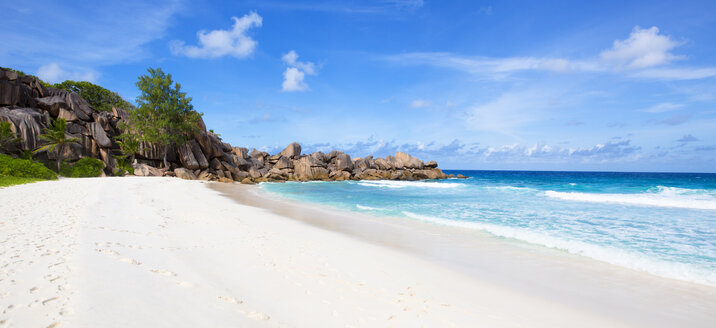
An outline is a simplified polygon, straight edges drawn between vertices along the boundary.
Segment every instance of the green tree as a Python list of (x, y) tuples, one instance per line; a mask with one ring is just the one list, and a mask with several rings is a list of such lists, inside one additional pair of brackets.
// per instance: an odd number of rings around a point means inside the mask
[(170, 145), (183, 145), (188, 141), (192, 134), (199, 130), (199, 123), (202, 114), (194, 111), (191, 102), (191, 98), (187, 97), (185, 92), (181, 92), (181, 84), (173, 82), (171, 74), (166, 74), (160, 69), (148, 68), (148, 75), (141, 76), (136, 84), (142, 93), (137, 99), (137, 108), (130, 110), (129, 125), (129, 130), (136, 135), (138, 140), (156, 144), (164, 148), (163, 167), (169, 167), (167, 160), (167, 154)]
[(65, 119), (59, 118), (56, 120), (52, 119), (50, 127), (43, 129), (43, 133), (38, 137), (41, 139), (49, 143), (38, 148), (35, 152), (45, 151), (50, 152), (56, 150), (56, 163), (58, 172), (60, 172), (60, 166), (62, 159), (61, 158), (66, 147), (73, 143), (77, 143), (80, 138), (70, 137), (69, 138), (66, 132), (67, 123)]
[(135, 156), (139, 151), (139, 141), (136, 135), (128, 133), (123, 133), (116, 137), (117, 142), (119, 145), (122, 152), (122, 157), (129, 160), (130, 164), (135, 162)]
[(111, 111), (113, 107), (120, 108), (129, 111), (133, 106), (116, 93), (89, 82), (83, 81), (75, 81), (67, 80), (61, 83), (55, 84), (52, 86), (56, 88), (64, 89), (70, 92), (75, 92), (89, 103), (94, 108), (99, 111)]
[(9, 152), (10, 146), (17, 143), (22, 141), (22, 139), (15, 136), (11, 128), (11, 123), (7, 122), (0, 122), (0, 152)]

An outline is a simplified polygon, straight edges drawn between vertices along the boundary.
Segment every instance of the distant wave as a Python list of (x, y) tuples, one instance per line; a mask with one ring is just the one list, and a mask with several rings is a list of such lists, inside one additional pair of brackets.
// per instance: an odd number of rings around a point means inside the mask
[(535, 189), (525, 187), (505, 186), (485, 186), (484, 188), (489, 190), (510, 191), (518, 191), (522, 192), (527, 191), (534, 191)]
[(591, 193), (569, 192), (547, 191), (543, 192), (546, 196), (563, 200), (599, 203), (613, 203), (644, 206), (681, 208), (708, 210), (716, 210), (716, 198), (713, 191), (700, 189), (690, 189), (659, 186), (647, 192), (635, 194), (607, 194)]
[(368, 181), (364, 180), (357, 183), (359, 185), (364, 186), (384, 188), (390, 188), (394, 189), (405, 188), (432, 188), (445, 189), (456, 188), (462, 186), (462, 184), (454, 183), (441, 183), (435, 182), (413, 181), (400, 181), (384, 180)]
[(485, 231), (496, 236), (514, 239), (551, 248), (563, 250), (570, 253), (589, 257), (601, 261), (632, 269), (646, 272), (663, 277), (693, 282), (712, 286), (716, 286), (716, 272), (693, 265), (675, 262), (669, 262), (651, 258), (644, 255), (615, 248), (595, 245), (579, 241), (573, 241), (551, 236), (545, 233), (536, 232), (523, 229), (476, 222), (452, 220), (422, 215), (406, 211), (402, 211), (404, 215), (410, 218), (433, 223), (469, 229)]
[(373, 207), (365, 206), (358, 204), (356, 204), (356, 206), (358, 209), (365, 210), (386, 210), (382, 208), (377, 208)]

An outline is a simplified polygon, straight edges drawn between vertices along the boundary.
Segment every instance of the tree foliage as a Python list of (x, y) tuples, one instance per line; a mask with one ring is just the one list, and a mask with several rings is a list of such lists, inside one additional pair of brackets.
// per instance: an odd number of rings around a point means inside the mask
[(60, 171), (60, 165), (62, 158), (61, 159), (65, 147), (72, 143), (77, 143), (80, 139), (73, 137), (67, 137), (66, 131), (67, 123), (65, 119), (59, 118), (55, 120), (53, 119), (49, 127), (44, 129), (42, 134), (38, 137), (48, 143), (47, 144), (38, 148), (35, 152), (45, 151), (49, 152), (56, 151), (57, 170)]
[(75, 81), (67, 80), (61, 83), (54, 84), (53, 87), (66, 90), (70, 92), (76, 92), (94, 108), (99, 111), (111, 111), (113, 106), (114, 107), (130, 111), (133, 106), (116, 93), (102, 87), (86, 81)]
[(166, 158), (166, 153), (169, 145), (184, 145), (194, 133), (199, 131), (199, 124), (202, 114), (194, 111), (191, 102), (191, 98), (186, 96), (186, 93), (181, 91), (181, 85), (173, 81), (171, 74), (166, 74), (160, 69), (148, 68), (148, 75), (142, 75), (136, 84), (142, 93), (137, 99), (137, 107), (130, 110), (129, 125), (127, 131), (136, 135), (138, 140), (153, 143), (165, 148), (164, 165), (168, 165)]
[(10, 146), (11, 146), (22, 141), (22, 139), (15, 136), (11, 128), (11, 123), (7, 122), (0, 122), (0, 152), (9, 152)]

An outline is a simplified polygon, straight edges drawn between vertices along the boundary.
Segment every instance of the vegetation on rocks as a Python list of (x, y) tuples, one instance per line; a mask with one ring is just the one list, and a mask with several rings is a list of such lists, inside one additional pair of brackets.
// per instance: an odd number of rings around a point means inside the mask
[(0, 153), (9, 152), (10, 146), (22, 141), (22, 139), (15, 136), (11, 128), (11, 124), (8, 122), (0, 122)]
[(167, 160), (168, 149), (170, 145), (184, 145), (194, 133), (199, 132), (199, 124), (202, 114), (194, 111), (191, 102), (191, 98), (181, 91), (181, 85), (173, 81), (171, 74), (166, 74), (160, 69), (148, 68), (148, 75), (141, 76), (136, 84), (142, 93), (137, 99), (137, 108), (131, 110), (129, 118), (129, 130), (141, 141), (153, 143), (164, 149), (163, 163), (165, 167), (169, 167)]
[(0, 154), (0, 176), (9, 177), (44, 179), (46, 180), (51, 179), (57, 179), (57, 173), (54, 172), (46, 167), (41, 163), (25, 159), (14, 158), (5, 154)]
[(63, 176), (75, 178), (93, 177), (97, 177), (101, 175), (103, 171), (104, 166), (103, 162), (97, 159), (92, 158), (88, 157), (84, 157), (79, 160), (72, 165), (67, 175), (63, 172)]
[(61, 168), (60, 166), (65, 148), (72, 143), (76, 143), (80, 140), (75, 137), (69, 137), (66, 132), (67, 127), (67, 123), (65, 119), (59, 118), (55, 120), (52, 120), (50, 126), (44, 129), (42, 134), (40, 134), (39, 138), (47, 142), (47, 144), (37, 149), (36, 152), (45, 151), (50, 152), (55, 151), (56, 162), (57, 166), (57, 170), (59, 173)]
[(111, 112), (113, 107), (125, 110), (131, 110), (133, 106), (116, 93), (102, 87), (86, 81), (76, 81), (66, 80), (66, 81), (52, 85), (52, 87), (66, 90), (70, 92), (75, 92), (89, 103), (95, 110), (102, 111)]

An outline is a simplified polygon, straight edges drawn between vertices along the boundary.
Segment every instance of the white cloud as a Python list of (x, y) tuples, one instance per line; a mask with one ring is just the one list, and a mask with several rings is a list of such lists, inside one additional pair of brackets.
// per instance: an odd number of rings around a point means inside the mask
[(290, 67), (283, 73), (284, 79), (282, 86), (282, 91), (287, 92), (305, 91), (309, 89), (308, 85), (304, 81), (305, 73), (294, 67)]
[(247, 35), (248, 29), (262, 26), (262, 17), (255, 12), (251, 12), (239, 18), (232, 17), (234, 24), (231, 30), (223, 30), (201, 31), (197, 32), (199, 46), (190, 46), (184, 45), (184, 42), (176, 40), (171, 42), (170, 47), (173, 54), (178, 55), (183, 55), (193, 58), (215, 58), (229, 55), (238, 58), (245, 58), (249, 56), (254, 52), (258, 42)]
[(415, 108), (422, 108), (429, 107), (431, 104), (431, 102), (427, 100), (419, 99), (415, 99), (417, 100), (413, 100), (410, 104), (410, 107)]
[(665, 103), (660, 103), (643, 110), (644, 112), (655, 113), (660, 113), (677, 110), (681, 109), (684, 105), (682, 104), (673, 103), (669, 102), (663, 102)]
[(463, 56), (442, 52), (416, 52), (387, 56), (382, 59), (405, 65), (427, 65), (448, 68), (463, 71), (497, 80), (506, 78), (515, 73), (530, 71), (567, 73), (582, 72), (624, 74), (629, 77), (668, 80), (689, 80), (716, 77), (716, 67), (687, 68), (663, 67), (686, 57), (673, 54), (672, 50), (683, 43), (671, 39), (668, 35), (659, 34), (659, 30), (656, 26), (645, 30), (637, 26), (632, 31), (627, 39), (614, 41), (612, 47), (601, 52), (598, 56), (580, 59), (540, 57), (507, 57), (501, 58), (474, 56)]
[(311, 62), (304, 62), (298, 61), (299, 55), (293, 50), (292, 50), (282, 56), (282, 61), (289, 67), (283, 72), (284, 79), (282, 86), (282, 92), (295, 92), (306, 91), (310, 89), (304, 80), (306, 75), (315, 75), (317, 72), (315, 64)]
[(294, 50), (292, 50), (282, 56), (282, 61), (288, 65), (288, 66), (295, 67), (299, 69), (309, 75), (313, 75), (317, 73), (316, 72), (315, 64), (311, 62), (302, 62), (297, 60), (299, 56)]
[(57, 63), (50, 63), (40, 67), (36, 74), (39, 78), (47, 82), (51, 83), (55, 83), (62, 82), (66, 80), (83, 81), (96, 82), (97, 76), (94, 72), (86, 72), (82, 73), (78, 72), (71, 72), (63, 70)]
[(604, 51), (600, 54), (602, 59), (623, 68), (636, 69), (651, 67), (666, 64), (674, 60), (684, 58), (680, 56), (673, 55), (670, 51), (681, 43), (672, 40), (669, 36), (663, 35), (659, 35), (659, 29), (655, 26), (648, 29), (642, 29), (637, 25), (632, 31), (628, 39), (614, 41), (612, 48)]

